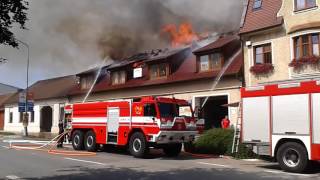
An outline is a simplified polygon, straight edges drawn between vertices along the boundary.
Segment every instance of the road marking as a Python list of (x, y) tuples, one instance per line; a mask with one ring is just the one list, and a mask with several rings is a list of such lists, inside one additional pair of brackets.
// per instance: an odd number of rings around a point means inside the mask
[(97, 162), (84, 160), (71, 158), (64, 158), (67, 160), (77, 161), (80, 162), (84, 162), (88, 163), (101, 165), (105, 166), (108, 165), (103, 163)]
[(290, 173), (278, 171), (268, 170), (264, 170), (264, 172), (276, 174), (283, 174), (295, 176), (311, 177), (316, 177), (314, 175), (304, 174), (300, 174)]
[(203, 162), (196, 162), (199, 164), (207, 165), (220, 167), (231, 168), (232, 168), (232, 167), (228, 165), (218, 164), (209, 163)]
[(2, 146), (1, 144), (1, 147), (8, 149), (11, 149), (7, 146)]
[(20, 179), (20, 177), (13, 175), (8, 175), (7, 177), (6, 175), (6, 179), (11, 180)]

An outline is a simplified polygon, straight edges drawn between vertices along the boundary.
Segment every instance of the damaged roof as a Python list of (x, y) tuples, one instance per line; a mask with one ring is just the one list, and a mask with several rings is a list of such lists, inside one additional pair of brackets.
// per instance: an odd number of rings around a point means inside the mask
[(279, 11), (282, 5), (282, 0), (262, 0), (262, 4), (260, 8), (255, 9), (253, 8), (255, 0), (249, 0), (247, 5), (244, 10), (245, 10), (245, 13), (240, 30), (240, 34), (243, 34), (252, 32), (266, 29), (279, 26), (283, 24), (283, 17), (278, 17), (277, 14)]
[[(111, 85), (110, 75), (107, 75), (100, 81), (95, 85), (92, 92), (100, 92), (128, 88), (156, 85), (175, 83), (187, 81), (192, 81), (202, 79), (208, 79), (216, 77), (220, 71), (201, 72), (197, 72), (197, 56), (195, 52), (201, 52), (214, 49), (215, 48), (221, 48), (221, 50), (225, 55), (225, 61), (233, 61), (227, 69), (225, 73), (226, 76), (238, 74), (241, 71), (243, 63), (243, 57), (241, 49), (241, 42), (237, 36), (227, 36), (218, 39), (214, 42), (204, 47), (193, 52), (192, 48), (191, 46), (172, 50), (164, 50), (155, 55), (151, 56), (149, 53), (147, 59), (143, 60), (140, 59), (139, 62), (142, 61), (142, 63), (146, 64), (150, 62), (155, 63), (162, 63), (165, 58), (168, 62), (177, 67), (175, 69), (170, 71), (170, 75), (166, 78), (162, 79), (149, 79), (148, 74), (147, 66), (143, 66), (143, 77), (134, 79), (135, 78), (127, 78), (126, 83), (117, 85)], [(131, 66), (133, 62), (138, 62), (135, 60), (130, 61), (122, 62), (110, 67), (112, 72), (114, 67), (126, 67), (130, 66), (131, 67), (126, 69), (134, 70)], [(81, 86), (76, 86), (70, 93), (70, 95), (77, 95), (82, 94), (88, 91), (79, 87)]]

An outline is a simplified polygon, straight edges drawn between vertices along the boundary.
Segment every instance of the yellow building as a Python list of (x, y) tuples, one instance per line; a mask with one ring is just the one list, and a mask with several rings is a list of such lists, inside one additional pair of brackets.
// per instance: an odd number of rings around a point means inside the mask
[(240, 35), (243, 42), (244, 66), (246, 86), (253, 86), (266, 83), (282, 81), (320, 78), (320, 52), (319, 48), (320, 20), (320, 0), (248, 0), (241, 26)]

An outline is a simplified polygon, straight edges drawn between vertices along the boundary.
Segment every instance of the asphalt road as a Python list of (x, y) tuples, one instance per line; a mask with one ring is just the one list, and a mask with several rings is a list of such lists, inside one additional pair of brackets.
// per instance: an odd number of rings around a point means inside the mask
[(320, 167), (314, 167), (314, 170), (306, 174), (292, 174), (281, 171), (277, 165), (273, 163), (262, 161), (249, 161), (237, 160), (226, 158), (201, 158), (193, 156), (189, 154), (183, 154), (177, 158), (167, 158), (158, 150), (152, 150), (149, 159), (137, 159), (132, 157), (124, 152), (98, 152), (97, 156), (89, 157), (68, 157), (56, 155), (50, 155), (45, 152), (26, 150), (18, 150), (8, 149), (8, 143), (4, 143), (0, 138), (0, 179), (57, 179), (61, 180), (66, 179), (87, 179), (130, 180), (153, 180), (162, 179), (205, 180), (211, 179), (226, 180), (235, 179), (239, 180), (276, 179), (320, 179)]

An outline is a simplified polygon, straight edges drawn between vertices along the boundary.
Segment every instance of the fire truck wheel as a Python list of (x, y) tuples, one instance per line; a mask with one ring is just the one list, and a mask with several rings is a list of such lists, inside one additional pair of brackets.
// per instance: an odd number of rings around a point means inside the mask
[(73, 132), (72, 137), (72, 145), (75, 150), (83, 150), (84, 148), (83, 140), (84, 138), (84, 133), (82, 131), (78, 130), (77, 130)]
[(175, 157), (179, 155), (181, 151), (182, 147), (182, 144), (180, 143), (176, 144), (169, 144), (164, 147), (163, 150), (166, 155), (170, 157)]
[(146, 156), (148, 154), (149, 150), (145, 136), (140, 132), (136, 132), (130, 137), (129, 146), (129, 150), (131, 154), (132, 155), (137, 158), (142, 158)]
[(279, 164), (282, 169), (289, 172), (300, 173), (306, 170), (309, 160), (308, 161), (308, 156), (306, 148), (302, 145), (298, 143), (293, 142), (289, 142), (280, 146), (277, 152), (277, 160)]
[(85, 136), (85, 141), (84, 145), (86, 150), (91, 152), (95, 152), (97, 151), (97, 147), (95, 133), (92, 131), (88, 131)]

